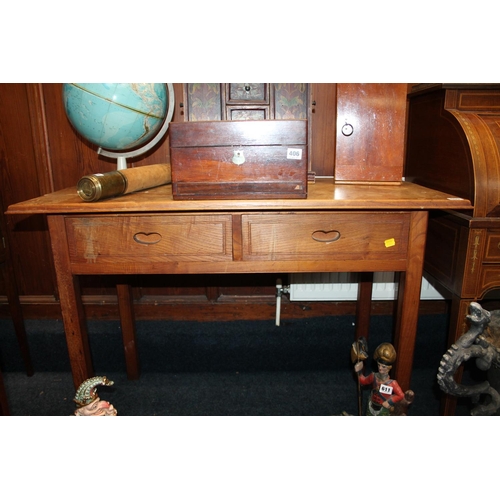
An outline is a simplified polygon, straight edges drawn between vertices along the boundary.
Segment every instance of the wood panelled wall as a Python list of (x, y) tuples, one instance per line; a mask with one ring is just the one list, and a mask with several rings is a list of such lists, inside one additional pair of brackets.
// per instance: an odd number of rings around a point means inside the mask
[[(114, 170), (114, 161), (97, 155), (95, 146), (87, 142), (74, 131), (66, 117), (62, 100), (62, 84), (16, 84), (0, 84), (0, 189), (1, 215), (4, 219), (6, 234), (2, 235), (13, 257), (11, 261), (23, 310), (28, 318), (59, 317), (57, 290), (46, 223), (44, 216), (5, 216), (8, 205), (75, 185), (83, 175)], [(131, 276), (138, 317), (150, 319), (164, 317), (196, 319), (272, 318), (275, 311), (275, 282), (279, 276), (286, 284), (287, 276), (269, 275), (238, 275), (208, 276)], [(324, 175), (333, 175), (335, 148), (335, 84), (309, 84), (312, 155), (312, 169)], [(117, 317), (114, 277), (99, 277), (87, 276), (80, 279), (88, 317)], [(141, 157), (128, 162), (130, 167), (169, 161), (168, 133), (154, 150)], [(308, 313), (317, 314), (332, 310), (331, 304), (289, 304), (284, 300), (283, 315), (301, 316)], [(184, 121), (183, 84), (173, 84), (177, 100), (173, 121)], [(0, 285), (0, 316), (9, 315), (5, 297), (6, 284), (1, 280)], [(351, 313), (354, 309), (352, 304), (341, 304), (341, 312)]]

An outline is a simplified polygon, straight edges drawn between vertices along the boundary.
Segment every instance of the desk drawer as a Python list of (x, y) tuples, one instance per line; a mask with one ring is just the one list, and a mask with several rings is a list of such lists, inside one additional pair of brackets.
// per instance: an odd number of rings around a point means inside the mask
[(242, 243), (244, 260), (351, 260), (356, 259), (377, 260), (405, 258), (408, 242), (410, 213), (395, 213), (331, 212), (269, 214), (242, 215)]
[(232, 220), (231, 215), (163, 215), (66, 217), (68, 241), (72, 242), (70, 249), (70, 258), (73, 263), (110, 261), (117, 262), (209, 261), (210, 262), (232, 260)]
[(500, 232), (487, 232), (487, 238), (486, 247), (484, 259), (485, 262), (496, 263), (500, 263)]

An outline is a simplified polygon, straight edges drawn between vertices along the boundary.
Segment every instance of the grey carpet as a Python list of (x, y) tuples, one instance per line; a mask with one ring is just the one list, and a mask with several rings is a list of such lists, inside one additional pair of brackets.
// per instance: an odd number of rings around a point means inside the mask
[[(137, 333), (142, 377), (136, 381), (127, 381), (119, 321), (90, 321), (88, 327), (94, 366), (96, 375), (105, 375), (116, 383), (111, 387), (98, 387), (100, 398), (110, 401), (122, 416), (169, 415), (338, 415), (344, 412), (358, 414), (357, 385), (351, 369), (350, 348), (354, 338), (354, 316), (337, 316), (284, 321), (279, 328), (271, 321), (193, 322), (155, 321), (137, 321)], [(74, 394), (62, 323), (55, 320), (27, 320), (26, 325), (35, 372), (31, 378), (25, 374), (11, 321), (0, 320), (0, 359), (12, 414), (40, 416), (71, 415), (76, 407), (72, 401)], [(429, 315), (420, 317), (411, 388), (417, 394), (409, 415), (422, 416), (438, 416), (440, 392), (436, 382), (436, 372), (446, 345), (447, 318), (443, 315)], [(380, 342), (390, 341), (393, 324), (391, 316), (373, 316), (368, 344), (371, 353)], [(468, 402), (463, 401), (456, 413), (468, 415)], [(363, 391), (363, 400), (366, 404), (367, 391)]]

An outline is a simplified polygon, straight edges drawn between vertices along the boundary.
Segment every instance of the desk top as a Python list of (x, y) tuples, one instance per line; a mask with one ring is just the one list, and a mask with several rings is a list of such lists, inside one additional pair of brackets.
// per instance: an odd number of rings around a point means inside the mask
[(252, 199), (230, 200), (173, 200), (171, 184), (114, 198), (93, 202), (84, 202), (78, 195), (75, 187), (62, 190), (9, 206), (7, 214), (81, 214), (85, 213), (136, 212), (238, 211), (245, 210), (362, 210), (425, 210), (432, 209), (455, 210), (467, 210), (473, 208), (470, 201), (405, 181), (400, 185), (383, 185), (335, 184), (332, 179), (317, 179), (315, 183), (308, 185), (308, 197), (304, 199)]

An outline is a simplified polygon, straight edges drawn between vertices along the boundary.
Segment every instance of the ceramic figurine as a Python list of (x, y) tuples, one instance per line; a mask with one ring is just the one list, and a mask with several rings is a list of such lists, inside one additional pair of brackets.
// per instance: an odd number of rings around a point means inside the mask
[(364, 386), (371, 386), (372, 389), (366, 415), (373, 416), (391, 416), (394, 410), (394, 406), (398, 403), (402, 401), (405, 395), (396, 380), (390, 378), (389, 373), (396, 358), (396, 353), (394, 347), (389, 343), (382, 343), (376, 349), (373, 356), (378, 366), (378, 372), (374, 373), (373, 372), (366, 376), (361, 373), (363, 368), (363, 361), (359, 361), (354, 365), (354, 369), (358, 377), (360, 384)]
[(469, 306), (469, 314), (465, 317), (469, 324), (469, 329), (453, 343), (443, 356), (438, 370), (437, 379), (440, 388), (446, 393), (456, 397), (470, 397), (475, 405), (471, 411), (471, 416), (488, 416), (497, 414), (500, 407), (500, 393), (487, 380), (471, 385), (462, 384), (456, 381), (455, 375), (463, 363), (475, 358), (475, 365), (481, 370), (488, 372), (488, 378), (494, 380), (496, 371), (500, 365), (500, 338), (498, 334), (498, 311), (488, 311), (482, 308), (478, 302), (471, 302)]
[(78, 407), (73, 414), (76, 416), (117, 416), (117, 410), (109, 402), (100, 400), (97, 394), (96, 386), (101, 385), (111, 386), (115, 383), (104, 376), (98, 376), (86, 380), (80, 385), (76, 392), (74, 400)]
[(400, 401), (395, 404), (392, 411), (391, 416), (407, 416), (408, 412), (408, 407), (413, 403), (415, 395), (412, 390), (407, 390), (404, 394), (404, 398)]

